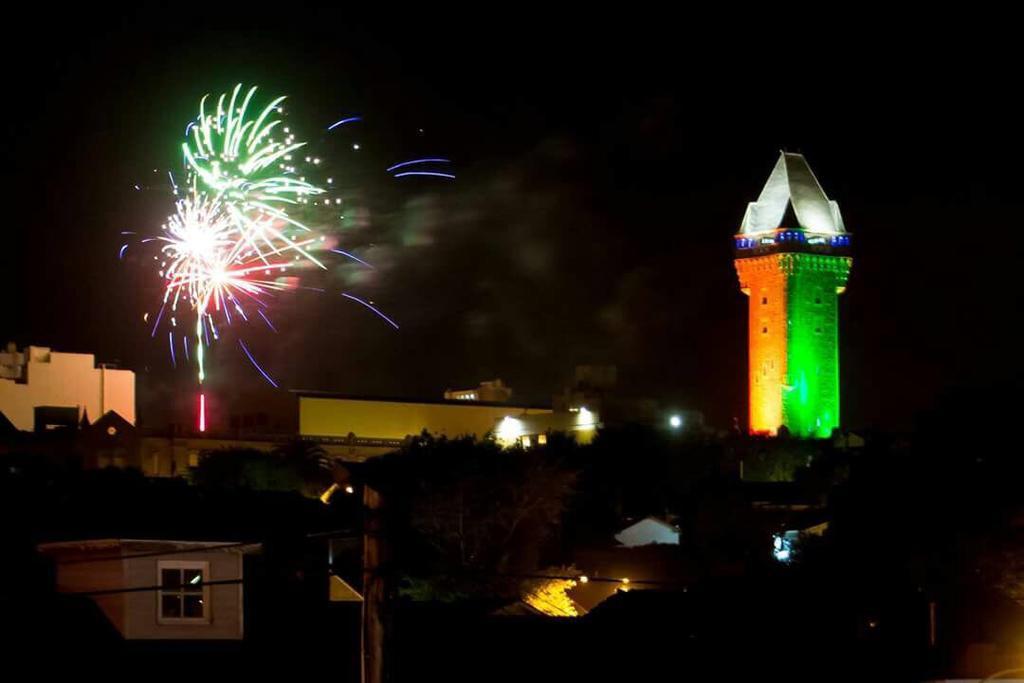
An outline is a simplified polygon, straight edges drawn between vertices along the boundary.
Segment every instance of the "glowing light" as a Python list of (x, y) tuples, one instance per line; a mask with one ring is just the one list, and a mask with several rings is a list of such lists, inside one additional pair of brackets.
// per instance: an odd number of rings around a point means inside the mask
[[(205, 325), (208, 321), (215, 341), (218, 336), (211, 315), (218, 312), (231, 325), (233, 314), (248, 319), (239, 299), (250, 299), (260, 303), (262, 294), (290, 286), (265, 277), (275, 270), (281, 271), (292, 258), (303, 259), (324, 269), (324, 265), (308, 251), (316, 238), (298, 236), (310, 230), (288, 213), (287, 207), (324, 191), (308, 182), (278, 173), (279, 161), (306, 145), (289, 135), (286, 143), (275, 140), (273, 134), (281, 124), (279, 115), (284, 97), (278, 97), (249, 117), (256, 92), (255, 86), (243, 94), (240, 83), (229, 93), (220, 94), (213, 109), (207, 107), (209, 95), (201, 99), (198, 116), (187, 127), (188, 135), (181, 148), (189, 178), (189, 193), (176, 202), (176, 213), (169, 217), (157, 239), (163, 243), (160, 275), (164, 278), (163, 308), (189, 307), (195, 314), (197, 376), (200, 384), (205, 380), (204, 349), (211, 342)], [(178, 188), (172, 172), (167, 173), (177, 195)], [(272, 330), (273, 326), (260, 310), (261, 316)]]
[(127, 250), (128, 246), (128, 244), (123, 244), (119, 251), (119, 259), (123, 259), (125, 251)]
[(399, 329), (399, 325), (385, 314), (371, 304), (359, 298), (347, 293), (342, 293), (342, 296), (359, 303), (373, 312), (397, 330)]
[(337, 483), (332, 483), (321, 495), (319, 498), (323, 504), (329, 504), (332, 497), (339, 487)]
[(683, 422), (681, 416), (677, 415), (672, 415), (669, 419), (669, 424), (673, 429), (677, 429), (681, 427)]
[[(205, 380), (210, 343), (218, 341), (221, 319), (231, 326), (255, 322), (252, 307), (271, 331), (278, 332), (266, 311), (266, 298), (281, 290), (300, 288), (324, 291), (301, 284), (297, 276), (280, 276), (308, 264), (327, 270), (317, 257), (325, 251), (326, 239), (305, 226), (297, 213), (325, 191), (296, 173), (293, 159), (304, 158), (313, 165), (325, 165), (323, 158), (306, 153), (306, 144), (282, 120), (284, 96), (259, 100), (256, 87), (245, 88), (240, 84), (214, 98), (207, 94), (200, 100), (197, 115), (187, 123), (181, 147), (186, 179), (179, 188), (175, 171), (166, 174), (176, 197), (173, 211), (156, 235), (139, 241), (156, 241), (161, 249), (153, 263), (162, 283), (162, 300), (150, 334), (154, 338), (168, 310), (170, 361), (176, 366), (174, 336), (181, 334), (185, 361), (195, 366), (200, 390)], [(237, 339), (244, 356), (269, 384), (278, 387), (272, 376), (262, 368), (243, 339)], [(342, 292), (396, 329), (400, 326), (370, 302)], [(375, 266), (350, 253), (339, 249), (332, 251), (371, 269)], [(200, 429), (205, 429), (205, 394), (200, 391)], [(334, 122), (327, 130), (362, 120), (356, 115)], [(342, 200), (324, 198), (323, 206), (341, 205)], [(119, 259), (124, 259), (128, 243), (118, 251)], [(150, 189), (135, 185), (136, 190)]]
[(567, 596), (567, 591), (576, 586), (576, 581), (570, 579), (553, 578), (544, 580), (530, 588), (522, 597), (523, 602), (540, 613), (553, 617), (579, 617), (580, 613), (577, 605)]
[(577, 414), (576, 423), (576, 428), (591, 428), (595, 427), (597, 423), (597, 419), (596, 415), (585, 407), (580, 407)]
[(304, 146), (306, 142), (276, 143), (270, 136), (282, 120), (272, 115), (286, 97), (277, 97), (253, 119), (247, 119), (248, 108), (257, 88), (252, 87), (236, 107), (242, 86), (237, 84), (225, 109), (226, 92), (218, 98), (215, 112), (207, 113), (205, 96), (200, 103), (198, 125), (193, 129), (190, 141), (182, 144), (182, 152), (187, 166), (205, 190), (211, 192), (229, 219), (235, 223), (242, 242), (255, 252), (255, 258), (266, 263), (284, 251), (295, 251), (322, 268), (322, 264), (282, 231), (286, 225), (304, 232), (310, 229), (289, 215), (284, 207), (308, 196), (320, 194), (324, 191), (300, 178), (277, 174), (278, 162)]
[(206, 408), (205, 395), (200, 392), (199, 420), (198, 427), (199, 432), (205, 432), (206, 428)]
[(520, 420), (511, 416), (507, 416), (502, 419), (497, 428), (495, 434), (496, 440), (502, 445), (507, 447), (516, 443), (523, 434), (523, 425)]
[(347, 494), (353, 494), (354, 492), (354, 487), (350, 485), (345, 485), (344, 489)]
[(787, 563), (792, 560), (793, 550), (793, 543), (790, 537), (790, 532), (782, 535), (778, 534), (773, 534), (773, 547), (772, 552), (775, 559), (780, 562)]
[(398, 173), (393, 176), (396, 178), (411, 176), (427, 176), (440, 177), (450, 179), (455, 179), (456, 175), (448, 173), (427, 171), (407, 171), (409, 172)]
[(589, 582), (589, 578), (585, 575), (581, 575), (578, 579), (579, 583), (583, 584), (587, 584)]
[[(344, 118), (328, 126), (327, 129), (329, 131), (340, 126), (350, 123), (362, 121), (362, 117), (358, 116), (354, 116), (350, 117)], [(284, 132), (288, 132), (286, 128)]]
[(422, 158), (420, 159), (410, 160), (392, 165), (386, 169), (387, 172), (391, 172), (398, 168), (402, 168), (407, 166), (428, 163), (451, 163), (449, 159), (443, 158)]

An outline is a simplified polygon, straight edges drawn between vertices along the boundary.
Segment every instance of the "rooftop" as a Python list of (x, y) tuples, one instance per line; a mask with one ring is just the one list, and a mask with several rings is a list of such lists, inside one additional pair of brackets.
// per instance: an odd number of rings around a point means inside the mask
[(838, 204), (827, 197), (802, 154), (782, 152), (756, 202), (749, 203), (741, 225), (740, 235), (748, 235), (773, 231), (780, 228), (804, 230), (810, 232), (832, 235), (845, 234), (845, 230)]

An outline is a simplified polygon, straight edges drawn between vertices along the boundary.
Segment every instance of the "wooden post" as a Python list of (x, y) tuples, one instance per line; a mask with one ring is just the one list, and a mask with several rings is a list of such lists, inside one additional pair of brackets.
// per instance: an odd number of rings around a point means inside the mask
[(363, 569), (363, 588), (361, 654), (361, 683), (383, 683), (384, 634), (385, 578), (381, 569), (385, 561), (384, 523), (382, 517), (382, 498), (379, 492), (364, 484), (363, 489), (364, 519)]

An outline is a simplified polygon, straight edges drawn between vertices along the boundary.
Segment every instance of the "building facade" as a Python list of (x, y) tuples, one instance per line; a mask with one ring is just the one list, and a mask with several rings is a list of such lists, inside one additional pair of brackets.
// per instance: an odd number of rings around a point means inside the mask
[(502, 380), (498, 379), (480, 382), (477, 387), (470, 389), (449, 389), (444, 392), (444, 400), (450, 400), (477, 401), (495, 403), (503, 403), (509, 401), (513, 393), (511, 387), (504, 384)]
[(482, 437), (499, 431), (499, 426), (505, 418), (519, 419), (537, 415), (547, 415), (552, 412), (549, 408), (488, 404), (457, 399), (449, 402), (432, 402), (322, 395), (299, 394), (299, 434), (302, 439), (318, 443), (331, 455), (348, 460), (359, 460), (396, 450), (409, 437), (417, 436), (425, 431), (434, 436), (453, 438), (464, 436)]
[(104, 539), (41, 544), (38, 550), (53, 561), (56, 569), (56, 587), (59, 592), (86, 594), (98, 605), (113, 626), (128, 640), (241, 640), (244, 634), (243, 593), (243, 556), (259, 546), (236, 543), (154, 540)]
[(749, 297), (749, 425), (750, 433), (774, 435), (783, 427), (796, 436), (825, 438), (840, 425), (838, 297), (844, 290), (852, 261), (849, 254), (850, 236), (845, 229), (837, 203), (828, 199), (802, 155), (782, 153), (757, 201), (750, 203), (735, 241), (736, 255), (735, 263), (742, 291)]
[(92, 420), (112, 411), (131, 423), (135, 424), (135, 376), (133, 372), (96, 364), (93, 354), (60, 353), (45, 347), (29, 346), (20, 351), (10, 343), (6, 350), (0, 354), (0, 410), (14, 426), (23, 431), (31, 431), (36, 427), (35, 419), (37, 408), (67, 408), (76, 410), (78, 420), (86, 415)]

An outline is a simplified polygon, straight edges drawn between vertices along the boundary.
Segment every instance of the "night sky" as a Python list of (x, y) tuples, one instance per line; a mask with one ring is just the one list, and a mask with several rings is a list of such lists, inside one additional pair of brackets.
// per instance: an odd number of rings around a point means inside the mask
[[(844, 424), (903, 429), (943, 391), (991, 380), (1018, 368), (1016, 327), (1020, 306), (1020, 62), (1002, 37), (969, 35), (969, 28), (875, 24), (842, 34), (827, 23), (737, 26), (645, 14), (637, 17), (541, 14), (516, 6), (450, 17), (396, 10), (385, 20), (354, 18), (345, 11), (296, 10), (296, 18), (187, 17), (187, 6), (117, 15), (26, 19), (24, 36), (4, 43), (7, 84), (3, 120), (7, 210), (0, 339), (94, 354), (139, 372), (140, 396), (191, 390), (192, 371), (170, 369), (165, 338), (151, 339), (141, 317), (157, 299), (156, 276), (140, 251), (119, 262), (120, 231), (154, 232), (173, 207), (163, 175), (178, 167), (183, 130), (202, 94), (223, 92), (239, 81), (289, 96), (289, 121), (329, 163), (358, 219), (339, 232), (340, 243), (378, 265), (374, 272), (332, 265), (328, 293), (284, 295), (274, 313), (279, 335), (254, 326), (245, 339), (283, 387), (437, 399), (445, 389), (501, 376), (523, 401), (546, 401), (577, 363), (617, 363), (623, 391), (701, 410), (721, 427), (746, 412), (746, 299), (738, 289), (730, 248), (747, 202), (756, 198), (781, 149), (804, 153), (828, 195), (838, 201), (855, 244), (849, 291), (840, 300)], [(239, 391), (260, 380), (234, 345), (222, 344), (211, 367), (213, 391)], [(424, 154), (451, 158), (457, 179), (391, 179), (385, 167)], [(373, 300), (402, 325), (399, 332), (337, 294), (342, 289)], [(365, 121), (327, 133), (327, 124), (356, 113)]]

